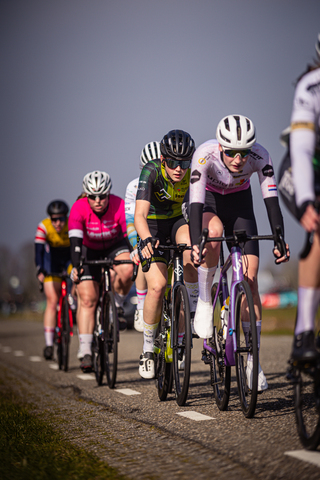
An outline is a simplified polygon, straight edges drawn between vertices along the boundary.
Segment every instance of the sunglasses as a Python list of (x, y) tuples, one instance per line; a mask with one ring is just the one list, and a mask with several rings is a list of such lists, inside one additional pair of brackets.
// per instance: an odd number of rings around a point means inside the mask
[(165, 161), (167, 165), (170, 169), (176, 169), (179, 165), (181, 168), (182, 169), (186, 169), (190, 167), (191, 161), (192, 160), (176, 160), (168, 158), (169, 159), (165, 159)]
[(103, 200), (107, 198), (108, 196), (108, 194), (94, 195), (94, 194), (92, 195), (87, 195), (87, 199), (88, 198), (91, 200), (96, 200), (97, 196), (100, 200)]
[(223, 149), (223, 152), (229, 157), (235, 158), (238, 154), (239, 155), (243, 158), (247, 156), (251, 153), (251, 149), (236, 150), (232, 149)]
[(60, 221), (61, 223), (66, 221), (66, 216), (61, 216), (57, 217), (51, 217), (51, 221), (52, 223), (56, 223), (56, 222)]

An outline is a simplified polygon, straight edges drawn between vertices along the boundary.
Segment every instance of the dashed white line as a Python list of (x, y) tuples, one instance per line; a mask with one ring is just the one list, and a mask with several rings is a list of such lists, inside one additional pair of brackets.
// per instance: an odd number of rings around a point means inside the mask
[(12, 350), (12, 348), (7, 346), (3, 346), (5, 347), (2, 347), (2, 351), (5, 353), (10, 353)]
[(126, 388), (122, 389), (117, 389), (114, 391), (121, 393), (125, 395), (140, 395), (141, 393), (132, 389)]
[(42, 360), (43, 359), (39, 356), (30, 356), (29, 359), (31, 362), (41, 362)]
[(298, 459), (303, 461), (308, 462), (317, 466), (320, 467), (320, 452), (318, 451), (296, 450), (298, 451), (285, 452), (285, 455), (287, 455)]
[(188, 411), (190, 412), (185, 411), (187, 412), (181, 412), (177, 413), (177, 414), (195, 421), (202, 421), (216, 419), (213, 417), (207, 416), (194, 411)]
[(13, 352), (14, 354), (15, 355), (13, 356), (20, 357), (24, 356), (24, 352), (20, 350), (15, 351)]
[(96, 379), (95, 375), (91, 374), (80, 374), (76, 376), (78, 377), (77, 378), (81, 379), (82, 380), (96, 380)]
[(49, 363), (49, 368), (53, 369), (54, 370), (58, 370), (59, 368), (60, 367), (56, 364), (54, 363), (50, 364)]

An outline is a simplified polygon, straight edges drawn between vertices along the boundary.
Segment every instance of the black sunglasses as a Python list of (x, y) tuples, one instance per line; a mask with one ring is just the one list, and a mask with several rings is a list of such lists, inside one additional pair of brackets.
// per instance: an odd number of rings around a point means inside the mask
[(95, 194), (91, 195), (87, 195), (87, 199), (88, 198), (91, 200), (96, 200), (97, 196), (100, 200), (103, 200), (107, 198), (108, 194), (94, 195)]
[(170, 169), (176, 169), (179, 165), (181, 168), (182, 169), (186, 169), (190, 167), (191, 161), (192, 160), (176, 160), (168, 158), (166, 158), (165, 161), (167, 165)]
[(57, 221), (64, 222), (66, 221), (66, 216), (60, 216), (58, 217), (51, 217), (51, 221), (52, 223), (56, 223)]
[(236, 150), (232, 149), (223, 149), (223, 152), (229, 157), (235, 158), (238, 154), (239, 155), (243, 158), (247, 156), (251, 153), (251, 149)]

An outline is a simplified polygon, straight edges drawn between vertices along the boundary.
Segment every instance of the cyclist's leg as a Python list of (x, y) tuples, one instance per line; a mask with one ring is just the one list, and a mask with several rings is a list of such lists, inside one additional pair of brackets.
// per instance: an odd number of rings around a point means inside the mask
[(144, 272), (143, 272), (140, 263), (138, 270), (137, 276), (135, 281), (137, 297), (138, 302), (136, 312), (135, 311), (134, 328), (138, 331), (143, 333), (143, 313), (144, 303), (147, 292), (147, 284)]
[(95, 319), (95, 309), (97, 304), (99, 292), (99, 287), (96, 281), (87, 279), (80, 282), (77, 286), (78, 303), (77, 318), (77, 322), (79, 334), (80, 348), (80, 353), (82, 357), (81, 368), (85, 371), (91, 371), (92, 367), (92, 354), (91, 347), (92, 343)]
[(56, 322), (57, 304), (59, 299), (61, 284), (62, 283), (46, 279), (44, 281), (44, 291), (46, 298), (46, 306), (44, 314), (44, 329), (45, 343), (44, 356), (47, 360), (51, 360), (53, 357), (53, 349), (54, 337)]

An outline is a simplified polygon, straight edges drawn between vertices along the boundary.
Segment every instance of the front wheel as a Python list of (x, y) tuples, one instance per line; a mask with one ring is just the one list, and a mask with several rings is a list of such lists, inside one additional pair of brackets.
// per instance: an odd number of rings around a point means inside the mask
[(118, 354), (118, 319), (113, 292), (109, 291), (104, 296), (102, 306), (104, 337), (105, 370), (106, 372), (108, 386), (113, 389), (116, 381)]
[(188, 296), (186, 288), (184, 285), (179, 285), (174, 291), (173, 320), (173, 368), (175, 387), (176, 400), (179, 406), (183, 406), (185, 403), (187, 398), (189, 386), (191, 362), (191, 326), (189, 304)]
[[(257, 400), (258, 378), (258, 364), (259, 366), (257, 340), (256, 319), (252, 294), (249, 286), (246, 281), (242, 281), (237, 286), (235, 304), (235, 316), (236, 338), (237, 349), (235, 355), (236, 373), (239, 396), (242, 410), (246, 418), (250, 418), (254, 416)], [(249, 333), (247, 328), (243, 331), (243, 322), (250, 325)]]
[(156, 387), (160, 401), (165, 401), (169, 392), (171, 391), (172, 381), (172, 353), (171, 354), (171, 358), (168, 358), (168, 352), (170, 345), (170, 327), (168, 324), (168, 320), (165, 319), (165, 304), (166, 300), (164, 298), (162, 315), (157, 330), (154, 345), (154, 355), (155, 369)]
[(102, 336), (101, 311), (101, 307), (99, 304), (96, 311), (96, 319), (93, 337), (92, 349), (93, 365), (97, 383), (100, 387), (102, 385), (104, 372), (105, 372), (105, 363), (104, 342)]
[(69, 355), (70, 331), (69, 307), (68, 301), (66, 296), (62, 299), (61, 314), (61, 325), (62, 329), (61, 334), (61, 364), (64, 370), (64, 371), (68, 371)]

